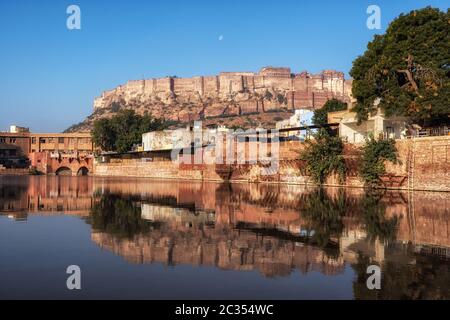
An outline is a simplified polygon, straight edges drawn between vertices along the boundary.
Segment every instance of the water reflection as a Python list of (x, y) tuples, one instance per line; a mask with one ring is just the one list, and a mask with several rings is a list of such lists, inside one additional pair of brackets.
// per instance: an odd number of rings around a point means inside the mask
[[(287, 277), (297, 270), (306, 276), (314, 271), (327, 275), (341, 275), (349, 265), (355, 274), (352, 282), (354, 298), (363, 299), (426, 299), (450, 299), (450, 195), (445, 193), (401, 192), (367, 193), (360, 189), (314, 189), (298, 186), (152, 181), (141, 179), (95, 179), (87, 177), (39, 177), (11, 178), (3, 177), (0, 181), (0, 213), (23, 221), (28, 215), (62, 213), (80, 216), (92, 227), (91, 240), (102, 248), (121, 256), (130, 263), (161, 263), (167, 265), (213, 266), (224, 270), (255, 271), (268, 278)], [(366, 288), (366, 267), (371, 264), (379, 264), (383, 269), (382, 290), (371, 291)]]

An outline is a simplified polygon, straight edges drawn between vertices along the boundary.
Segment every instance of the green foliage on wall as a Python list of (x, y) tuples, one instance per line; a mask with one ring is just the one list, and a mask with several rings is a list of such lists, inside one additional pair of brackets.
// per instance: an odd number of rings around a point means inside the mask
[(343, 180), (345, 176), (346, 168), (343, 155), (344, 145), (342, 141), (339, 137), (331, 136), (328, 133), (325, 129), (321, 129), (315, 134), (314, 134), (312, 139), (307, 139), (305, 149), (301, 152), (300, 159), (305, 161), (307, 170), (316, 183), (323, 184), (328, 176), (334, 173), (338, 174), (341, 180)]
[(395, 140), (375, 140), (372, 136), (367, 139), (365, 144), (362, 149), (362, 154), (360, 168), (360, 173), (367, 186), (372, 187), (380, 186), (380, 177), (386, 172), (385, 167), (385, 161), (389, 161), (393, 163), (399, 163), (397, 156), (397, 150), (395, 144)]

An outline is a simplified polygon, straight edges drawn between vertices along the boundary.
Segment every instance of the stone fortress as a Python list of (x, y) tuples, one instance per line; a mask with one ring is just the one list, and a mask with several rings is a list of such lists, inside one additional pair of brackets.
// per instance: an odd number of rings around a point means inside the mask
[(190, 78), (171, 77), (131, 81), (112, 90), (106, 91), (94, 101), (94, 113), (87, 120), (71, 131), (88, 126), (95, 120), (124, 108), (132, 109), (141, 114), (146, 112), (150, 113), (155, 117), (160, 117), (182, 123), (198, 120), (216, 120), (215, 122), (224, 125), (231, 125), (230, 118), (241, 116), (247, 116), (248, 125), (259, 125), (268, 126), (274, 124), (273, 117), (289, 118), (292, 114), (293, 110), (303, 108), (313, 109), (320, 108), (328, 99), (337, 98), (346, 102), (351, 102), (351, 80), (346, 80), (342, 72), (331, 70), (325, 70), (318, 74), (311, 74), (307, 72), (292, 73), (290, 68), (264, 67), (258, 73), (250, 72), (223, 72), (215, 76), (201, 76)]

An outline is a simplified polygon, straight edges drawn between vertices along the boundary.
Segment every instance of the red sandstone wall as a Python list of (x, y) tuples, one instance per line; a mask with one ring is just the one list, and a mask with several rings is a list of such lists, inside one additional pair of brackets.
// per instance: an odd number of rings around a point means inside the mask
[[(314, 184), (312, 180), (305, 172), (305, 164), (298, 160), (299, 152), (304, 146), (299, 142), (280, 143), (280, 153), (279, 170), (259, 165), (242, 164), (229, 166), (225, 165), (198, 165), (178, 164), (170, 162), (143, 162), (139, 160), (124, 160), (118, 163), (100, 164), (95, 164), (95, 174), (101, 176), (124, 176), (200, 180), (222, 180), (230, 170), (229, 179), (239, 181), (287, 183), (302, 184)], [(421, 190), (450, 191), (450, 137), (432, 137), (413, 140), (397, 140), (397, 146), (400, 163), (396, 164), (386, 163), (386, 186), (392, 188)], [(364, 183), (358, 173), (359, 145), (346, 145), (345, 150), (347, 170), (347, 175), (344, 186), (363, 187)], [(336, 177), (332, 176), (327, 181), (326, 185), (341, 185)], [(413, 161), (412, 172), (410, 168), (410, 161)], [(244, 153), (248, 152), (246, 147)]]

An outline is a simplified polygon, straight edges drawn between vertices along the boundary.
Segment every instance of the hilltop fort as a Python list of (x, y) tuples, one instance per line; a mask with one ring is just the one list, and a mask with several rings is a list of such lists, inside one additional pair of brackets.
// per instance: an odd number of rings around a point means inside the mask
[(156, 79), (134, 80), (105, 92), (94, 100), (94, 113), (83, 122), (71, 127), (67, 131), (76, 131), (89, 130), (94, 120), (110, 116), (121, 109), (132, 109), (141, 114), (150, 113), (155, 117), (169, 119), (175, 124), (182, 124), (197, 120), (202, 120), (207, 124), (211, 124), (246, 127), (260, 126), (273, 127), (276, 121), (286, 119), (292, 115), (293, 110), (304, 108), (313, 109), (320, 108), (328, 99), (335, 98), (348, 102), (351, 100), (351, 80), (346, 80), (343, 73), (333, 70), (325, 70), (318, 74), (311, 74), (305, 71), (300, 73), (292, 73), (290, 68), (278, 67), (264, 67), (258, 73), (250, 72), (223, 72), (215, 76), (201, 76), (189, 78), (168, 77)]

